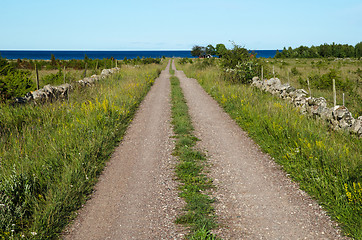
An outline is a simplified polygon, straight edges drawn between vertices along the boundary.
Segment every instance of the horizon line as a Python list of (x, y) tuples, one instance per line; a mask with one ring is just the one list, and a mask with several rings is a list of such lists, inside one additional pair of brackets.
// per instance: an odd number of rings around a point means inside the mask
[(191, 51), (191, 49), (0, 49), (0, 51)]
[[(0, 49), (0, 51), (190, 51), (193, 49)], [(251, 51), (256, 50), (280, 50), (278, 49), (246, 49)]]

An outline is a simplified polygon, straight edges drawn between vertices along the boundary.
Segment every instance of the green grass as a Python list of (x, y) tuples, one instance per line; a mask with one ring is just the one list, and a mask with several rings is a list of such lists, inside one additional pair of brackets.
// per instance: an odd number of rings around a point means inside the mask
[[(38, 72), (40, 89), (41, 88), (48, 84), (55, 86), (56, 86), (60, 85), (64, 83), (64, 71), (63, 68), (60, 74), (58, 70), (39, 70)], [(76, 81), (80, 80), (84, 78), (84, 70), (66, 69), (65, 72), (65, 82), (68, 83), (72, 83)], [(89, 77), (93, 75), (98, 75), (102, 72), (100, 71), (102, 70), (88, 69), (86, 73), (86, 77)], [(31, 70), (31, 76), (30, 76), (36, 87), (36, 73), (34, 69), (32, 72)]]
[(170, 74), (173, 75), (175, 74), (175, 70), (172, 69), (172, 66), (170, 66), (169, 71)]
[(186, 103), (177, 77), (173, 76), (170, 78), (171, 84), (172, 110), (172, 122), (176, 139), (177, 139), (174, 153), (178, 158), (179, 161), (176, 170), (177, 177), (181, 184), (179, 188), (181, 192), (180, 195), (185, 201), (186, 205), (184, 209), (185, 213), (177, 218), (176, 223), (183, 224), (190, 228), (190, 234), (186, 237), (189, 239), (207, 240), (218, 239), (209, 231), (217, 226), (215, 219), (214, 209), (212, 205), (214, 201), (210, 196), (206, 194), (213, 187), (212, 180), (205, 175), (204, 170), (207, 163), (204, 154), (194, 148), (198, 139), (192, 134), (193, 128), (190, 117), (188, 113), (188, 107)]
[(321, 204), (331, 217), (339, 222), (345, 234), (356, 239), (362, 239), (362, 189), (361, 185), (362, 177), (362, 140), (345, 133), (331, 131), (327, 125), (322, 121), (312, 119), (300, 114), (298, 109), (287, 102), (272, 95), (250, 87), (246, 85), (234, 84), (223, 81), (218, 68), (214, 66), (204, 70), (198, 70), (190, 64), (186, 65), (179, 65), (178, 68), (184, 70), (187, 76), (196, 78), (203, 87), (224, 109), (259, 145), (265, 151), (279, 163), (294, 181), (298, 182), (301, 188), (307, 192)]
[(40, 106), (30, 105), (15, 108), (8, 105), (2, 105), (0, 110), (0, 238), (8, 239), (12, 236), (18, 240), (23, 234), (26, 239), (53, 239), (58, 237), (62, 230), (75, 216), (75, 212), (87, 199), (98, 177), (114, 148), (121, 139), (137, 108), (165, 64), (162, 65), (149, 65), (138, 68), (123, 66), (122, 71), (108, 78), (98, 82), (96, 86), (77, 90), (71, 93), (69, 101), (61, 101)]
[[(275, 76), (281, 79), (282, 83), (288, 83), (288, 71), (289, 73), (289, 81), (291, 85), (297, 88), (301, 88), (308, 89), (305, 82), (302, 86), (299, 79), (306, 81), (307, 78), (314, 75), (318, 75), (320, 76), (327, 73), (332, 69), (337, 70), (337, 75), (341, 81), (346, 82), (348, 81), (351, 88), (350, 90), (342, 90), (337, 85), (337, 105), (343, 105), (343, 93), (345, 93), (345, 105), (351, 112), (355, 118), (362, 115), (361, 100), (362, 102), (362, 81), (361, 77), (362, 64), (362, 60), (354, 59), (332, 59), (334, 58), (326, 59), (321, 58), (317, 59), (264, 59), (263, 62), (268, 73), (266, 77), (272, 77), (272, 69), (274, 66)], [(314, 87), (311, 87), (312, 97), (324, 97), (328, 102), (328, 106), (333, 106), (333, 95), (332, 86), (328, 89), (318, 89)], [(296, 74), (291, 73), (292, 67), (297, 70)], [(310, 78), (311, 84), (313, 84), (313, 80)]]

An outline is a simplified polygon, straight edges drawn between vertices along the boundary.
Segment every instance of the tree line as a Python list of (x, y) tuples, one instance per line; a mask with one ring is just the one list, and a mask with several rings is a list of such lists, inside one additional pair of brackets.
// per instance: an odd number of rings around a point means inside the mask
[(331, 44), (325, 44), (318, 46), (313, 46), (309, 47), (305, 46), (301, 46), (294, 49), (290, 47), (288, 49), (284, 48), (281, 52), (277, 51), (275, 58), (310, 58), (331, 57), (344, 58), (348, 57), (353, 58), (362, 58), (362, 42), (358, 43), (354, 46), (346, 44), (335, 44), (334, 42)]
[(191, 55), (195, 57), (207, 57), (208, 55), (212, 56), (216, 56), (221, 57), (228, 51), (224, 44), (217, 44), (215, 47), (211, 44), (210, 44), (207, 46), (206, 47), (197, 45), (193, 46), (192, 50), (191, 51)]

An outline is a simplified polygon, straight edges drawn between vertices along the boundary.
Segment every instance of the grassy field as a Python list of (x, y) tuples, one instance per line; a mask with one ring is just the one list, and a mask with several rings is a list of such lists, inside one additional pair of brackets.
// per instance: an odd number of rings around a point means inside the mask
[(338, 221), (343, 229), (345, 234), (356, 239), (362, 239), (362, 159), (362, 140), (344, 133), (331, 131), (324, 122), (311, 119), (303, 115), (288, 102), (243, 84), (234, 84), (224, 81), (220, 69), (215, 66), (210, 66), (201, 70), (194, 64), (178, 64), (176, 68), (184, 70), (188, 77), (196, 78), (202, 86), (224, 109), (260, 146), (267, 153), (279, 163), (294, 181), (298, 182), (301, 188), (307, 192), (319, 202), (330, 215), (334, 219)]
[(328, 106), (333, 106), (333, 95), (332, 86), (325, 88), (321, 88), (316, 86), (319, 78), (324, 75), (326, 76), (329, 74), (341, 82), (342, 86), (337, 86), (337, 105), (343, 105), (343, 92), (345, 95), (345, 106), (352, 112), (354, 117), (362, 116), (362, 60), (354, 59), (334, 59), (264, 59), (262, 60), (266, 66), (268, 72), (267, 77), (273, 77), (272, 70), (274, 66), (275, 76), (279, 78), (284, 83), (290, 82), (291, 85), (297, 88), (303, 88), (308, 91), (307, 78), (309, 78), (311, 89), (312, 97), (324, 97), (328, 102)]
[[(218, 239), (209, 231), (217, 226), (215, 219), (214, 209), (211, 204), (215, 201), (206, 193), (213, 187), (212, 180), (205, 175), (205, 167), (207, 163), (205, 155), (195, 148), (197, 139), (193, 134), (193, 128), (187, 105), (183, 95), (178, 77), (172, 76), (170, 80), (171, 84), (172, 112), (172, 122), (176, 140), (174, 155), (178, 157), (178, 163), (176, 166), (176, 172), (177, 178), (180, 183), (180, 196), (185, 200), (186, 204), (184, 208), (184, 214), (177, 218), (176, 223), (183, 224), (190, 228), (190, 234), (185, 238), (196, 240), (211, 240)], [(175, 71), (170, 68), (170, 73), (173, 75)]]
[(74, 211), (78, 209), (85, 201), (110, 155), (117, 144), (121, 139), (138, 106), (165, 65), (165, 61), (163, 65), (155, 64), (145, 65), (139, 68), (131, 66), (122, 66), (122, 70), (92, 87), (72, 92), (68, 101), (61, 101), (41, 106), (29, 105), (14, 108), (8, 105), (1, 105), (0, 112), (0, 238), (51, 239), (56, 238), (63, 229), (75, 215)]
[[(63, 74), (64, 74), (64, 70), (62, 70), (60, 74), (58, 70), (44, 70), (46, 69), (38, 71), (39, 80), (39, 84), (40, 88), (41, 88), (48, 84), (55, 86), (60, 85), (64, 83), (64, 79)], [(90, 76), (95, 74), (98, 75), (101, 73), (101, 70), (87, 70), (86, 74), (84, 77), (85, 70), (66, 69), (65, 74), (65, 82), (68, 83), (74, 82), (82, 79), (86, 76), (86, 77), (90, 77)], [(36, 73), (34, 69), (32, 72), (31, 70), (31, 78), (35, 85), (36, 87)]]

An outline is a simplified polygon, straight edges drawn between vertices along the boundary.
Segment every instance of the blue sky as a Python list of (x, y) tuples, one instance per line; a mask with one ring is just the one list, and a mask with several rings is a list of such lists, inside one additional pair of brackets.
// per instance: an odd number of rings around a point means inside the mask
[(22, 49), (81, 50), (132, 50), (191, 49), (193, 45), (203, 45), (224, 43), (227, 47), (231, 47), (230, 40), (249, 49), (281, 49), (285, 46), (297, 47), (301, 45), (309, 46), (335, 42), (354, 45), (362, 40), (362, 0), (313, 0), (296, 1), (278, 0), (221, 0), (186, 0), (180, 1), (170, 0), (152, 1), (140, 0), (136, 1), (110, 0), (0, 0), (0, 49)]

